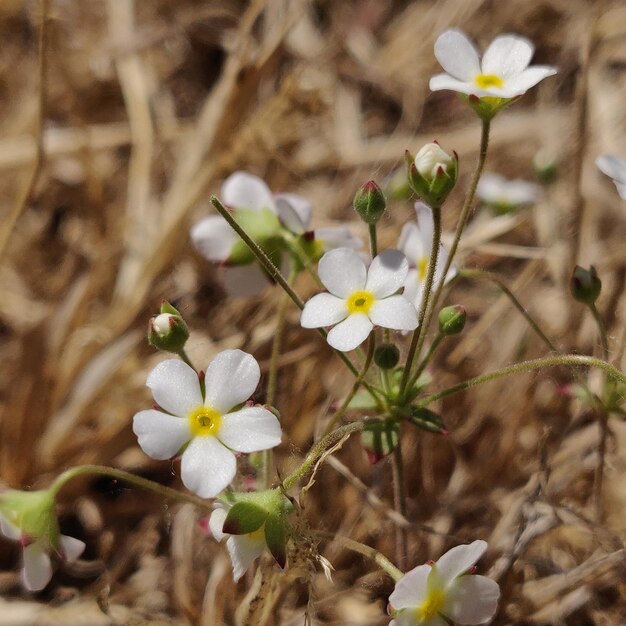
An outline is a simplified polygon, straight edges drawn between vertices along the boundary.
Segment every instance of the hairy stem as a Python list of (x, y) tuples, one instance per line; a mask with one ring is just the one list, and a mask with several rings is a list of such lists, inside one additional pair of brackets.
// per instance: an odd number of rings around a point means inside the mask
[(369, 224), (369, 232), (370, 252), (372, 258), (376, 257), (378, 253), (376, 223), (372, 224)]
[[(400, 438), (392, 454), (392, 471), (394, 502), (394, 508), (402, 517), (406, 518), (406, 497), (404, 471), (403, 461)], [(397, 526), (395, 530), (395, 548), (396, 560), (402, 569), (406, 569), (406, 565), (408, 553), (408, 536), (406, 528)]]

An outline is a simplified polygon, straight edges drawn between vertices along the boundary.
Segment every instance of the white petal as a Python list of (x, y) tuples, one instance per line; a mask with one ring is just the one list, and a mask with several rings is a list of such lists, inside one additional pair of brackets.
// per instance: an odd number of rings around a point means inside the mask
[(367, 270), (362, 260), (354, 250), (347, 248), (336, 248), (326, 253), (320, 261), (318, 271), (321, 281), (331, 294), (343, 298), (347, 297), (354, 292), (364, 288), (367, 274)]
[(365, 290), (373, 292), (377, 298), (384, 298), (396, 292), (402, 285), (408, 273), (408, 262), (404, 254), (398, 250), (389, 249), (382, 252), (374, 258), (368, 270)]
[(427, 580), (431, 569), (430, 565), (425, 564), (417, 567), (406, 573), (396, 584), (394, 590), (389, 598), (389, 602), (394, 610), (400, 610), (406, 608), (416, 607), (420, 605), (426, 597), (427, 589)]
[(226, 519), (228, 513), (226, 509), (220, 507), (215, 509), (212, 513), (209, 519), (209, 527), (213, 536), (217, 542), (221, 542), (226, 535), (223, 531), (223, 526)]
[(224, 414), (237, 405), (248, 400), (255, 390), (260, 380), (260, 369), (256, 360), (252, 355), (237, 349), (231, 349), (220, 352), (207, 367), (205, 378), (205, 405), (213, 407)]
[(626, 163), (614, 155), (610, 154), (605, 154), (598, 157), (596, 161), (597, 167), (605, 174), (616, 181), (626, 184)]
[(73, 537), (61, 534), (59, 537), (60, 546), (63, 558), (70, 563), (77, 560), (85, 550), (86, 544), (82, 541)]
[(296, 234), (301, 234), (308, 230), (311, 220), (312, 208), (310, 202), (303, 197), (296, 194), (288, 193), (281, 193), (274, 196), (277, 212), (280, 220), (286, 228)]
[(426, 254), (424, 247), (425, 242), (421, 232), (417, 224), (410, 222), (403, 225), (398, 243), (398, 247), (406, 256), (410, 265), (415, 266), (419, 259)]
[(24, 548), (23, 553), (24, 564), (22, 572), (22, 580), (24, 587), (30, 591), (40, 591), (47, 585), (52, 576), (51, 560), (47, 552), (39, 542), (35, 542)]
[(486, 172), (482, 174), (477, 186), (476, 191), (479, 198), (488, 203), (494, 203), (499, 202), (504, 194), (504, 190), (506, 183), (506, 179), (496, 173)]
[(472, 79), (476, 74), (480, 73), (480, 65), (478, 53), (471, 41), (461, 31), (452, 29), (445, 32), (439, 36), (434, 45), (434, 52), (437, 59), (446, 72), (458, 79), (467, 81)]
[(496, 37), (484, 53), (482, 60), (482, 74), (493, 75), (505, 78), (511, 77), (519, 74), (528, 67), (534, 51), (534, 46), (527, 38), (516, 35), (507, 34)]
[(233, 567), (233, 576), (235, 583), (239, 580), (257, 557), (261, 555), (265, 547), (265, 542), (262, 540), (253, 539), (246, 535), (240, 536), (231, 536), (227, 541), (227, 546), (231, 559)]
[(424, 252), (426, 256), (430, 256), (430, 252), (432, 248), (432, 244), (434, 225), (432, 210), (429, 206), (422, 202), (417, 201), (415, 205), (417, 224), (422, 237)]
[(487, 549), (487, 543), (482, 540), (476, 540), (470, 544), (456, 546), (447, 552), (437, 561), (436, 566), (438, 573), (447, 585), (457, 577), (468, 571), (477, 562)]
[(238, 171), (229, 176), (223, 183), (221, 193), (221, 199), (224, 204), (232, 208), (243, 208), (251, 210), (259, 210), (266, 208), (276, 212), (273, 196), (269, 188), (263, 180), (258, 177), (243, 171)]
[(160, 407), (173, 415), (184, 417), (195, 408), (202, 405), (202, 395), (197, 374), (190, 366), (180, 360), (168, 359), (160, 363), (152, 370), (147, 379), (146, 385), (151, 389), (154, 399)]
[(509, 98), (524, 94), (529, 89), (544, 79), (557, 73), (556, 67), (535, 65), (537, 66), (532, 66), (525, 70), (520, 74), (505, 81), (504, 87), (499, 91), (493, 90), (494, 94), (502, 97)]
[(618, 192), (618, 194), (622, 199), (626, 200), (626, 183), (622, 183), (618, 181), (614, 180), (614, 183)]
[(194, 225), (191, 229), (190, 233), (192, 241), (197, 250), (207, 259), (214, 262), (219, 262), (227, 260), (230, 255), (233, 245), (238, 241), (239, 237), (227, 222), (220, 216), (212, 216), (204, 219)]
[(368, 314), (371, 320), (374, 324), (385, 328), (408, 331), (416, 328), (418, 324), (417, 312), (415, 306), (401, 295), (395, 295), (387, 298), (375, 301), (371, 307)]
[(344, 352), (352, 350), (359, 346), (369, 335), (374, 326), (368, 316), (362, 313), (353, 314), (330, 330), (327, 337), (328, 344), (336, 349)]
[(445, 605), (441, 612), (461, 626), (484, 624), (492, 618), (496, 612), (500, 591), (498, 584), (494, 581), (486, 577), (477, 575), (460, 576), (447, 596)]
[(211, 498), (216, 496), (228, 486), (235, 476), (236, 470), (236, 460), (234, 454), (222, 444), (214, 436), (201, 436), (193, 439), (182, 455), (181, 468), (181, 474), (183, 483), (187, 488), (203, 498)]
[(327, 251), (335, 248), (344, 247), (357, 250), (363, 247), (363, 243), (361, 239), (353, 235), (349, 228), (342, 227), (327, 227), (314, 229), (314, 239), (320, 243), (324, 251)]
[(406, 277), (404, 284), (404, 290), (402, 296), (408, 301), (412, 303), (418, 312), (419, 312), (421, 305), (421, 301), (424, 284), (424, 281), (421, 280), (419, 272), (415, 269), (411, 269)]
[(316, 328), (333, 325), (345, 319), (349, 313), (344, 299), (332, 295), (328, 293), (321, 293), (314, 296), (306, 302), (301, 314), (301, 325), (305, 328)]
[(445, 90), (452, 90), (460, 93), (469, 94), (480, 94), (481, 90), (471, 82), (458, 80), (447, 74), (438, 74), (430, 78), (429, 85), (430, 91)]
[(245, 407), (238, 411), (223, 416), (222, 422), (217, 436), (221, 442), (233, 450), (246, 453), (270, 449), (280, 444), (282, 435), (280, 424), (276, 416), (268, 410), (260, 406)]
[(8, 539), (15, 541), (19, 541), (22, 537), (22, 533), (21, 529), (13, 524), (7, 519), (3, 516), (0, 515), (0, 533)]
[(241, 266), (225, 267), (223, 270), (222, 281), (226, 290), (231, 297), (252, 297), (260, 294), (264, 289), (270, 285), (268, 277), (256, 263)]
[(168, 415), (160, 411), (151, 409), (142, 411), (136, 414), (133, 419), (133, 432), (137, 436), (139, 445), (148, 456), (157, 460), (169, 459), (175, 456), (182, 447), (192, 436), (189, 427), (189, 423), (186, 418)]

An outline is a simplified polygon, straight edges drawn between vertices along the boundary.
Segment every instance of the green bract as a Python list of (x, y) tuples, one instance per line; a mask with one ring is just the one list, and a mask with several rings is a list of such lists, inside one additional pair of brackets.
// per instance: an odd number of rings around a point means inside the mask
[(58, 548), (60, 532), (55, 511), (55, 500), (53, 494), (47, 490), (41, 490), (29, 492), (16, 490), (10, 490), (0, 494), (0, 515), (14, 526), (19, 528), (25, 538), (30, 542), (43, 541), (45, 545), (54, 548)]

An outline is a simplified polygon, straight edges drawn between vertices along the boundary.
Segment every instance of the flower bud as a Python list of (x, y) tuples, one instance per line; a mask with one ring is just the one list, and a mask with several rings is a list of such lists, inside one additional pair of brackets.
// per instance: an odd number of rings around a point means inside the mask
[(398, 364), (400, 356), (400, 351), (394, 344), (386, 343), (377, 347), (374, 354), (374, 361), (380, 368), (385, 370), (392, 369)]
[(439, 329), (440, 333), (444, 335), (449, 336), (460, 333), (464, 328), (467, 316), (465, 308), (460, 305), (453, 305), (441, 309), (438, 317)]
[(183, 348), (189, 336), (189, 330), (179, 311), (168, 303), (164, 301), (161, 306), (161, 313), (149, 319), (148, 330), (148, 340), (151, 345), (158, 349), (175, 353), (179, 353)]
[(385, 211), (386, 205), (385, 197), (382, 191), (375, 181), (371, 180), (363, 185), (356, 193), (353, 202), (353, 206), (355, 210), (364, 222), (368, 224), (376, 224), (380, 219)]
[(409, 183), (414, 192), (428, 204), (432, 207), (440, 207), (456, 183), (458, 172), (458, 158), (455, 152), (453, 156), (448, 155), (437, 143), (433, 142), (425, 145), (420, 149), (415, 157), (407, 151), (406, 156)]
[(602, 283), (593, 264), (588, 270), (576, 265), (570, 281), (570, 289), (573, 296), (576, 300), (584, 303), (590, 306), (594, 304), (600, 294)]
[(399, 440), (399, 425), (396, 421), (385, 420), (383, 421), (374, 421), (367, 424), (361, 435), (362, 444), (368, 457), (369, 462), (373, 465), (377, 463), (392, 452), (398, 444)]

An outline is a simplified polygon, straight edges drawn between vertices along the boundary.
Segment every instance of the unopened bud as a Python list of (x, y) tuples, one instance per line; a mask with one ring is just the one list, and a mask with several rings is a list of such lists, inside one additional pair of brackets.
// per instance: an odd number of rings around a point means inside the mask
[(417, 195), (432, 207), (440, 207), (447, 196), (455, 185), (458, 174), (458, 159), (456, 153), (452, 156), (446, 153), (437, 142), (424, 145), (414, 158), (410, 152), (406, 151), (406, 158), (408, 170), (408, 178), (410, 186)]
[(441, 334), (448, 336), (460, 333), (464, 328), (467, 316), (465, 308), (460, 305), (454, 305), (443, 308), (440, 312), (438, 318), (439, 326), (439, 330)]
[(398, 364), (400, 356), (400, 350), (394, 345), (389, 343), (385, 343), (376, 348), (374, 356), (374, 361), (380, 368), (385, 370), (392, 369)]
[(353, 202), (353, 206), (355, 210), (364, 222), (368, 224), (376, 224), (382, 216), (386, 207), (386, 202), (385, 197), (382, 191), (375, 181), (371, 180), (363, 185), (356, 193)]
[(187, 326), (179, 311), (165, 301), (162, 304), (160, 313), (149, 320), (148, 329), (148, 340), (151, 345), (158, 349), (169, 352), (178, 353), (183, 349), (189, 336), (189, 331)]
[(593, 264), (588, 270), (576, 265), (570, 281), (570, 289), (572, 294), (575, 299), (588, 305), (593, 305), (600, 294), (602, 283)]

